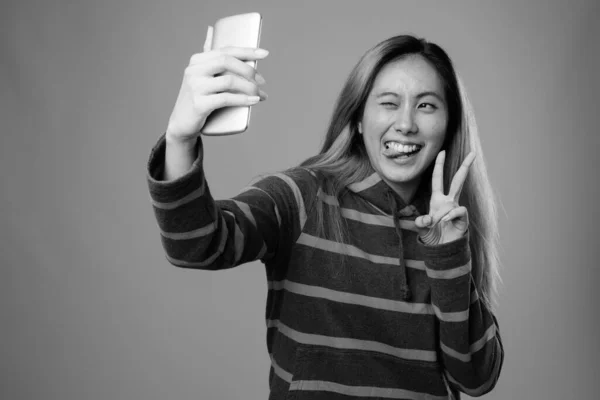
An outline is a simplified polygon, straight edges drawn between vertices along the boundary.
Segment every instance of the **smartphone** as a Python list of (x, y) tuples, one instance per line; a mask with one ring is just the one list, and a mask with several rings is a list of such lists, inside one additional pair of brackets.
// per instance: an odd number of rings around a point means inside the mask
[[(220, 19), (213, 25), (213, 37), (211, 49), (217, 49), (230, 46), (257, 48), (259, 47), (260, 36), (262, 23), (262, 17), (260, 13), (255, 12), (230, 16)], [(202, 135), (230, 135), (244, 132), (248, 128), (250, 119), (251, 106), (237, 106), (235, 107), (226, 107), (213, 111), (209, 116), (201, 131)], [(246, 61), (246, 63), (256, 69), (257, 62), (255, 61)]]

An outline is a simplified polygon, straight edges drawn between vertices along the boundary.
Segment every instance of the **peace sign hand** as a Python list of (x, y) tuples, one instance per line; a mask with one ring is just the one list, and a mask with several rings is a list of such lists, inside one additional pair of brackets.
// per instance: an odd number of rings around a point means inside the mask
[(464, 183), (468, 174), (469, 169), (475, 158), (475, 152), (469, 153), (456, 173), (452, 180), (450, 189), (447, 195), (444, 194), (443, 182), (443, 171), (445, 159), (445, 151), (441, 151), (437, 156), (432, 176), (432, 192), (430, 201), (429, 214), (417, 217), (415, 223), (422, 241), (427, 245), (436, 245), (450, 242), (461, 238), (466, 232), (469, 225), (467, 208), (458, 205), (458, 201)]

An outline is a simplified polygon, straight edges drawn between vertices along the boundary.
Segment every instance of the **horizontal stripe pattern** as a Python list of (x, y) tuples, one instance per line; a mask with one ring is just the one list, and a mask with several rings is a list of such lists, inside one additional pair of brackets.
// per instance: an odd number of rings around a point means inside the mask
[[(395, 228), (393, 217), (384, 213), (380, 214), (374, 214), (363, 212), (349, 208), (340, 207), (339, 202), (334, 196), (327, 194), (320, 190), (317, 195), (320, 200), (329, 205), (340, 208), (340, 212), (342, 217), (370, 225), (387, 226), (385, 227)], [(401, 219), (399, 222), (401, 229), (417, 232), (419, 232), (415, 224), (414, 220), (409, 220)], [(409, 208), (410, 212), (412, 213), (413, 209)]]
[(399, 260), (396, 258), (370, 254), (352, 245), (340, 243), (310, 235), (303, 232), (299, 237), (296, 244), (300, 244), (318, 249), (345, 255), (362, 258), (374, 263), (395, 265), (399, 265)]
[[(445, 371), (445, 374), (449, 382), (450, 382), (462, 392), (474, 397), (478, 397), (483, 395), (489, 392), (495, 385), (497, 383), (499, 371), (500, 371), (503, 361), (503, 354), (497, 354), (493, 360), (493, 364), (490, 369), (492, 372), (489, 376), (486, 381), (474, 387), (469, 387), (463, 383), (454, 378), (452, 371)], [(501, 345), (498, 345), (497, 348), (501, 349)]]
[[(399, 265), (400, 245), (400, 241), (395, 228), (367, 224), (351, 219), (344, 219), (344, 224), (347, 226), (349, 234), (344, 237), (340, 242), (347, 245), (360, 249), (366, 253), (390, 258), (393, 263), (388, 265)], [(342, 251), (332, 252), (328, 250), (330, 246), (328, 241), (338, 242), (329, 232), (320, 231), (316, 228), (315, 224), (317, 217), (313, 214), (309, 219), (303, 232), (306, 235), (315, 237), (326, 241), (322, 246), (318, 246), (331, 257), (337, 258), (336, 254), (340, 255), (340, 260), (350, 258), (346, 251)], [(425, 265), (418, 250), (417, 244), (412, 241), (417, 234), (403, 229), (403, 236), (402, 238), (404, 259), (408, 260), (419, 261), (420, 266), (419, 269), (425, 272)], [(299, 249), (299, 254), (308, 253), (321, 253), (310, 249)], [(357, 258), (357, 262), (363, 260), (362, 258)], [(329, 212), (324, 212), (326, 218)], [(357, 235), (356, 232), (361, 232), (361, 235)], [(362, 262), (366, 265), (370, 264)], [(408, 262), (414, 264), (412, 261)]]
[(380, 182), (381, 182), (381, 179), (379, 175), (375, 172), (363, 180), (359, 182), (348, 185), (348, 187), (351, 191), (356, 192), (360, 192), (366, 190)]
[(471, 263), (464, 264), (466, 265), (446, 270), (436, 270), (428, 268), (427, 273), (431, 278), (438, 279), (453, 279), (469, 274), (471, 270)]
[[(148, 165), (148, 181), (151, 199), (167, 260), (176, 266), (205, 269), (223, 269), (258, 259), (264, 262), (269, 283), (266, 314), (267, 346), (273, 357), (273, 400), (285, 400), (288, 390), (319, 393), (331, 400), (349, 398), (445, 398), (442, 376), (446, 374), (450, 387), (475, 396), (491, 390), (496, 384), (503, 361), (503, 352), (497, 324), (472, 281), (468, 235), (452, 243), (429, 247), (418, 242), (414, 219), (424, 207), (423, 196), (412, 205), (401, 205), (398, 236), (391, 215), (388, 187), (375, 172), (352, 186), (338, 198), (327, 195), (318, 188), (319, 174), (298, 169), (262, 178), (231, 200), (213, 201), (201, 167), (202, 145), (198, 158), (188, 173), (172, 182), (160, 181), (164, 165), (165, 140), (163, 136), (153, 150)], [(338, 243), (318, 231), (314, 204), (322, 201), (325, 215), (338, 209), (349, 230), (346, 243)], [(405, 277), (413, 295), (408, 301), (400, 298), (398, 291), (401, 270), (400, 253), (406, 266)], [(295, 369), (298, 350), (307, 357), (308, 367)], [(397, 368), (406, 368), (387, 382), (377, 380)], [(334, 360), (354, 360), (343, 368), (336, 368)]]
[[(368, 262), (361, 258), (333, 254), (325, 250), (308, 248), (302, 244), (294, 248), (291, 256), (292, 260), (290, 268), (285, 273), (272, 278), (273, 281), (286, 280), (326, 288), (337, 291), (385, 299), (403, 301), (398, 290), (398, 282), (400, 278), (401, 270), (398, 265), (375, 264)], [(411, 264), (413, 268), (406, 268), (406, 274), (413, 294), (410, 303), (431, 303), (430, 292), (430, 282), (424, 270), (414, 268), (420, 264), (419, 263)], [(319, 268), (310, 268), (302, 267), (308, 263)]]
[[(427, 351), (438, 351), (439, 343), (432, 334), (436, 331), (436, 319), (434, 314), (414, 314), (395, 311), (381, 310), (376, 313), (372, 310), (363, 306), (337, 302), (313, 297), (306, 297), (290, 292), (278, 294), (283, 299), (274, 304), (269, 316), (271, 320), (277, 320), (292, 330), (322, 337), (341, 338), (350, 338), (362, 341), (375, 342), (393, 348), (408, 348)], [(285, 351), (291, 351), (291, 343), (280, 343), (281, 346), (288, 346)], [(404, 332), (398, 336), (398, 331)], [(335, 325), (329, 322), (336, 321)]]
[(365, 213), (350, 209), (345, 208), (341, 208), (341, 215), (345, 218), (350, 219), (371, 225), (377, 225), (390, 227), (394, 228), (394, 222), (392, 218), (387, 216), (382, 215), (378, 215)]
[[(401, 389), (413, 394), (426, 394), (432, 396), (442, 396), (448, 393), (443, 373), (435, 363), (406, 360), (368, 351), (351, 349), (339, 349), (315, 345), (309, 345), (292, 342), (279, 333), (273, 337), (276, 344), (271, 355), (275, 374), (282, 376), (271, 383), (276, 387), (281, 390), (281, 383), (279, 379), (287, 384), (290, 389), (296, 386), (303, 387), (301, 382), (314, 381), (332, 382), (351, 387), (355, 386), (385, 389)], [(292, 348), (279, 346), (280, 341), (287, 341), (293, 344)]]
[[(284, 234), (275, 231), (273, 222), (277, 219), (277, 227), (281, 226), (282, 218), (278, 211), (280, 207), (276, 201), (276, 197), (291, 199), (291, 205), (284, 208), (290, 215), (297, 216), (293, 200), (299, 193), (298, 185), (294, 188), (282, 177), (268, 177), (256, 183), (256, 187), (245, 192), (253, 195), (241, 194), (236, 198), (214, 202), (202, 175), (202, 179), (194, 178), (194, 180), (203, 182), (201, 186), (195, 188), (184, 180), (177, 181), (178, 193), (171, 199), (165, 198), (165, 190), (160, 188), (160, 196), (153, 199), (154, 208), (166, 252), (166, 259), (172, 264), (180, 267), (216, 270), (233, 267), (241, 263), (259, 259), (269, 259), (275, 256), (275, 248), (285, 249), (289, 247), (295, 238), (291, 237), (300, 229), (297, 227), (295, 231), (287, 229)], [(275, 193), (268, 193), (265, 188), (272, 188), (275, 180), (283, 190)], [(293, 219), (286, 217), (286, 224)], [(155, 183), (162, 186), (166, 183)], [(270, 253), (269, 246), (274, 249)]]
[(153, 207), (164, 210), (173, 210), (200, 198), (205, 194), (206, 184), (205, 179), (202, 179), (202, 185), (188, 194), (180, 198), (170, 202), (162, 202), (151, 199)]
[(338, 199), (334, 196), (327, 194), (320, 189), (316, 196), (324, 203), (334, 207), (340, 208), (340, 212), (344, 218), (352, 219), (367, 224), (391, 227), (395, 226), (392, 216), (381, 213), (382, 214), (374, 214), (363, 212), (350, 208), (340, 207)]
[[(335, 253), (361, 258), (377, 264), (400, 265), (398, 258), (391, 257), (372, 254), (370, 254), (352, 245), (337, 242), (302, 233), (297, 240), (297, 244), (301, 244), (310, 247)], [(421, 270), (425, 270), (425, 265), (423, 261), (417, 260), (405, 260), (406, 265), (407, 267)]]
[(448, 322), (463, 322), (468, 320), (469, 316), (469, 310), (454, 312), (442, 312), (436, 305), (432, 305), (435, 314), (441, 321)]
[(442, 400), (447, 399), (447, 396), (433, 396), (423, 393), (417, 393), (402, 389), (356, 386), (342, 385), (334, 382), (318, 381), (301, 381), (301, 384), (289, 389), (291, 390), (314, 391), (324, 391), (338, 393), (348, 396), (360, 398), (369, 398), (376, 397), (390, 399), (432, 400)]
[(302, 284), (285, 280), (286, 281), (272, 282), (268, 282), (268, 288), (274, 290), (286, 290), (290, 292), (306, 296), (325, 299), (337, 302), (364, 306), (376, 309), (415, 314), (424, 314), (429, 315), (434, 313), (431, 304), (421, 303), (413, 303), (361, 295), (348, 292), (343, 292), (316, 286)]
[(333, 337), (311, 334), (307, 334), (290, 328), (278, 320), (267, 320), (267, 328), (277, 328), (279, 332), (298, 343), (309, 345), (324, 346), (339, 349), (343, 349), (367, 351), (371, 351), (388, 355), (408, 360), (414, 360), (428, 362), (432, 362), (437, 360), (437, 355), (435, 351), (431, 351), (414, 349), (398, 348), (374, 341), (365, 340), (361, 340), (350, 338)]
[[(276, 377), (288, 384), (288, 391), (314, 391), (328, 392), (328, 399), (336, 393), (359, 398), (445, 399), (448, 399), (446, 395), (434, 395), (431, 391), (440, 393), (444, 391), (443, 378), (438, 377), (436, 369), (428, 369), (427, 373), (431, 375), (431, 379), (428, 384), (418, 384), (419, 372), (414, 370), (411, 364), (398, 364), (391, 360), (375, 359), (367, 355), (356, 353), (341, 353), (333, 354), (329, 351), (325, 351), (312, 349), (311, 354), (307, 357), (296, 357), (294, 370), (299, 374), (295, 376), (293, 371), (285, 369), (277, 363), (273, 354), (270, 354), (271, 366)], [(349, 370), (366, 378), (363, 385), (335, 382), (332, 380), (340, 375), (339, 370), (343, 373)], [(405, 376), (407, 380), (413, 383), (411, 389), (398, 388), (398, 375)], [(313, 379), (314, 375), (321, 376), (326, 379)], [(437, 377), (437, 384), (431, 383)], [(333, 364), (338, 368), (330, 368)]]
[(205, 260), (199, 261), (192, 261), (176, 259), (172, 257), (168, 254), (166, 255), (167, 259), (171, 264), (176, 265), (181, 267), (192, 268), (203, 268), (207, 267), (215, 262), (217, 258), (223, 254), (227, 240), (228, 232), (227, 225), (223, 223), (220, 236), (219, 238), (218, 247), (216, 251), (210, 255)]
[(217, 221), (214, 221), (198, 229), (190, 231), (182, 232), (169, 232), (161, 231), (161, 235), (168, 239), (175, 240), (185, 240), (201, 238), (209, 235), (215, 232), (217, 228)]

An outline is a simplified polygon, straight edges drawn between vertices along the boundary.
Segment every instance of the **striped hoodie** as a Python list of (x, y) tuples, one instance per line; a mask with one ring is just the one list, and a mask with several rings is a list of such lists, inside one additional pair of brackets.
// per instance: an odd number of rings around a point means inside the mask
[[(421, 191), (412, 204), (405, 204), (375, 172), (365, 180), (351, 185), (339, 199), (325, 192), (314, 174), (299, 167), (264, 177), (231, 199), (213, 200), (203, 172), (203, 151), (201, 138), (197, 145), (198, 156), (189, 172), (173, 181), (162, 181), (166, 143), (163, 134), (152, 149), (148, 163), (147, 178), (153, 210), (158, 223), (162, 245), (169, 263), (178, 267), (217, 271), (260, 259), (264, 265), (268, 282), (266, 309), (266, 343), (271, 362), (269, 374), (270, 400), (433, 399), (459, 399), (461, 391), (475, 397), (491, 391), (498, 380), (504, 356), (496, 318), (480, 299), (471, 274), (470, 253), (468, 232), (462, 239), (436, 246), (426, 246), (418, 238), (413, 219), (427, 211), (429, 194)], [(317, 229), (316, 202), (323, 202), (324, 212), (339, 211), (350, 233), (343, 242), (336, 242)]]

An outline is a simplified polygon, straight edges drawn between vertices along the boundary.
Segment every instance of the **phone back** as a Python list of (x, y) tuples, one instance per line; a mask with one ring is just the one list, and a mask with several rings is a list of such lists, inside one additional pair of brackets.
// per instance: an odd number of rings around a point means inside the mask
[[(262, 18), (259, 13), (248, 13), (223, 18), (217, 21), (213, 28), (213, 34), (212, 49), (217, 49), (230, 46), (241, 47), (258, 48), (259, 46)], [(202, 130), (202, 134), (207, 135), (226, 135), (244, 132), (248, 128), (251, 108), (250, 106), (240, 106), (236, 107), (225, 107), (214, 111), (208, 118)], [(251, 67), (256, 68), (256, 61), (246, 61)]]

